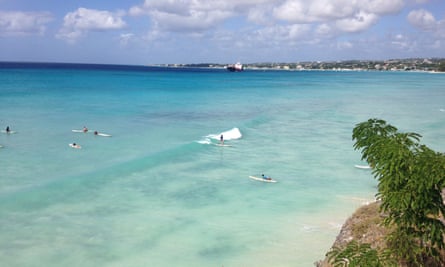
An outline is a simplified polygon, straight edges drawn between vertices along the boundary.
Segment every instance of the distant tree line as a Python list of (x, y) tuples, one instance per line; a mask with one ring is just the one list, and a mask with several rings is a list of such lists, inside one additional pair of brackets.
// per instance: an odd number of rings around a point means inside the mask
[(443, 61), (439, 64), (438, 71), (445, 72), (445, 61)]

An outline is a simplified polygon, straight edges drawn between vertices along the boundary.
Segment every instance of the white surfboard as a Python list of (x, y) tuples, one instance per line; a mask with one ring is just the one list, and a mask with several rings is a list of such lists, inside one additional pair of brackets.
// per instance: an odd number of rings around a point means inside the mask
[(370, 169), (372, 168), (368, 165), (354, 165), (355, 168), (364, 169)]
[(11, 131), (7, 132), (6, 130), (1, 130), (2, 133), (9, 134), (14, 134), (18, 132), (15, 131)]
[(216, 146), (225, 147), (232, 147), (232, 145), (226, 144), (221, 144), (217, 143), (219, 144), (215, 144)]
[(86, 133), (89, 131), (85, 132), (82, 130), (77, 130), (73, 129), (72, 132), (81, 133)]
[(97, 133), (98, 136), (107, 137), (111, 137), (112, 135), (104, 133)]
[(75, 145), (72, 143), (71, 143), (68, 145), (72, 148), (79, 149), (81, 148), (81, 146), (77, 144)]
[(263, 182), (274, 183), (278, 182), (277, 181), (273, 179), (265, 179), (261, 177), (251, 176), (248, 177), (251, 178), (251, 179)]

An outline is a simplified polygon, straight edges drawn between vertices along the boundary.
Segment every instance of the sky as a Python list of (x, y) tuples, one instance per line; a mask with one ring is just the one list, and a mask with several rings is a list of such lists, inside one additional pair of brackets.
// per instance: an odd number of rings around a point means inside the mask
[(445, 0), (125, 0), (0, 0), (0, 61), (51, 62), (92, 63), (143, 65), (151, 64), (234, 63), (287, 62), (353, 60), (381, 60), (388, 59), (445, 57)]

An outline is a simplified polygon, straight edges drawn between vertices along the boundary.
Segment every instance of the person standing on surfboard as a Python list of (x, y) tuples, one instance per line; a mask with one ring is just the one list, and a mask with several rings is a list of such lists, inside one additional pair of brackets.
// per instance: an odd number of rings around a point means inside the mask
[(223, 134), (221, 134), (220, 138), (220, 142), (223, 146), (224, 142), (224, 139)]
[(8, 125), (6, 128), (6, 133), (10, 133), (10, 127)]

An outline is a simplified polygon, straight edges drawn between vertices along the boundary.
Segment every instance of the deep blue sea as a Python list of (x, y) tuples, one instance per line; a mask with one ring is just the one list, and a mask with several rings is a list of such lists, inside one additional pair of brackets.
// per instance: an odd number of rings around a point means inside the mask
[[(370, 171), (354, 168), (354, 164), (363, 164), (360, 153), (353, 150), (351, 136), (354, 125), (370, 118), (381, 118), (405, 132), (415, 132), (423, 135), (420, 142), (439, 152), (445, 151), (445, 74), (407, 72), (260, 71), (228, 72), (218, 69), (191, 69), (101, 65), (0, 63), (0, 129), (9, 128), (16, 133), (0, 135), (0, 261), (2, 266), (88, 267), (99, 266), (206, 266), (312, 266), (315, 261), (323, 259), (343, 224), (356, 208), (374, 199), (377, 185)], [(273, 177), (278, 183), (265, 183), (248, 178), (263, 173)], [(222, 132), (228, 147), (216, 146)], [(86, 133), (72, 132), (85, 127), (90, 130)], [(76, 142), (82, 149), (75, 149), (67, 145)], [(93, 135), (94, 131), (111, 135), (107, 137)]]

